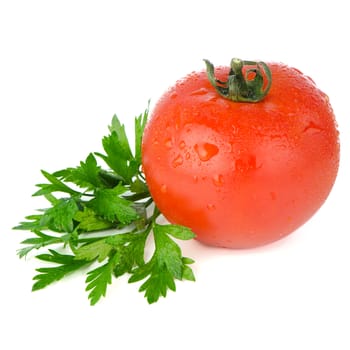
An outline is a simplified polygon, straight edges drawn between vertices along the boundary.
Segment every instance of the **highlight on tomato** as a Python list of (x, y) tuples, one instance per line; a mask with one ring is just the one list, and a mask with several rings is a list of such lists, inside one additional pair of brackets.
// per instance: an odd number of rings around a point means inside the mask
[(326, 200), (336, 179), (339, 164), (340, 148), (336, 120), (327, 95), (321, 91), (311, 79), (296, 69), (280, 63), (265, 63), (233, 59), (229, 67), (221, 66), (216, 68), (205, 59), (206, 70), (191, 73), (167, 90), (155, 106), (143, 136), (142, 149), (142, 164), (151, 195), (159, 209), (170, 222), (186, 226), (192, 229), (198, 240), (208, 245), (232, 248), (252, 248), (273, 242), (293, 232), (311, 218)]

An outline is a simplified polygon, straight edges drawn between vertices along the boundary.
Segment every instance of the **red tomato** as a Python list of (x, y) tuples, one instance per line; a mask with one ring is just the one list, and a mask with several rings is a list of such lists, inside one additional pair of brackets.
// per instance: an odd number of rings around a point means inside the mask
[[(272, 76), (272, 83), (269, 93), (259, 102), (234, 102), (219, 95), (208, 79), (205, 71), (194, 72), (178, 82), (163, 95), (156, 105), (144, 133), (142, 146), (143, 168), (151, 194), (158, 208), (170, 222), (187, 226), (193, 230), (198, 240), (209, 245), (233, 248), (251, 248), (275, 241), (291, 233), (303, 224), (319, 209), (329, 194), (337, 175), (339, 160), (339, 141), (335, 118), (327, 96), (317, 88), (314, 82), (298, 70), (279, 63), (268, 63)], [(221, 81), (226, 81), (230, 67), (217, 67), (214, 74)], [(253, 79), (250, 71), (246, 79)]]

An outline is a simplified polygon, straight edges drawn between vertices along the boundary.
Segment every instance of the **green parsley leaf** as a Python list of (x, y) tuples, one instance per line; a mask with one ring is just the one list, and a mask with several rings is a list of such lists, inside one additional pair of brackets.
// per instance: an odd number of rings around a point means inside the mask
[(22, 222), (19, 225), (14, 227), (14, 229), (37, 231), (44, 230), (48, 229), (55, 232), (72, 232), (74, 229), (74, 218), (79, 209), (75, 197), (56, 199), (54, 201), (54, 197), (50, 195), (46, 195), (44, 196), (50, 198), (51, 202), (54, 203), (51, 208), (46, 209), (42, 210), (42, 214), (27, 216), (26, 219), (30, 221)]
[(148, 107), (144, 112), (144, 113), (135, 118), (134, 127), (135, 125), (135, 158), (138, 164), (141, 164), (141, 150), (142, 136), (148, 119), (149, 109), (149, 104), (148, 102)]
[(105, 238), (103, 238), (98, 240), (80, 247), (75, 251), (75, 258), (79, 260), (86, 260), (91, 261), (96, 259), (100, 262), (101, 262), (107, 258), (111, 252), (113, 248), (113, 246), (107, 243), (106, 242)]
[(26, 247), (18, 250), (18, 254), (20, 258), (25, 257), (28, 253), (34, 249), (39, 249), (46, 246), (54, 244), (61, 243), (62, 239), (59, 237), (51, 236), (43, 233), (39, 231), (33, 231), (37, 237), (28, 238), (28, 239), (22, 241), (21, 244), (29, 245)]
[(186, 258), (183, 258), (182, 260), (183, 264), (182, 279), (195, 282), (195, 277), (193, 271), (188, 265), (194, 263), (194, 260)]
[(87, 205), (88, 207), (93, 209), (97, 214), (102, 216), (105, 219), (112, 222), (119, 222), (122, 224), (129, 224), (138, 218), (137, 212), (132, 207), (132, 202), (129, 201), (120, 197), (121, 194), (125, 193), (127, 189), (121, 185), (119, 185), (112, 189), (97, 189), (95, 193), (95, 198), (88, 202)]
[(180, 280), (185, 279), (194, 281), (194, 276), (192, 271), (188, 264), (193, 262), (188, 259), (183, 259), (180, 247), (170, 238), (168, 234), (176, 232), (177, 237), (184, 237), (189, 240), (190, 233), (189, 229), (174, 225), (167, 225), (163, 226), (158, 224), (154, 224), (153, 229), (155, 245), (155, 250), (153, 255), (149, 262), (144, 265), (137, 268), (132, 272), (129, 283), (136, 282), (149, 277), (141, 286), (139, 290), (145, 292), (145, 296), (150, 304), (158, 301), (160, 296), (165, 297), (168, 289), (176, 291), (175, 279)]
[(40, 220), (40, 224), (42, 227), (46, 227), (53, 231), (60, 232), (72, 232), (74, 229), (74, 217), (79, 209), (77, 204), (75, 198), (62, 198), (52, 207), (46, 210), (42, 216)]
[(109, 165), (112, 170), (122, 178), (125, 183), (131, 183), (133, 176), (137, 175), (138, 171), (138, 163), (134, 158), (132, 154), (128, 140), (126, 136), (124, 124), (123, 126), (115, 115), (112, 120), (112, 124), (109, 128), (111, 133), (103, 138), (102, 142), (106, 155), (95, 153), (100, 157)]
[(170, 224), (166, 225), (156, 225), (156, 228), (155, 226), (157, 232), (161, 232), (164, 236), (164, 234), (168, 234), (174, 237), (175, 238), (182, 240), (189, 240), (194, 238), (195, 236), (191, 229), (188, 228), (184, 226), (178, 225), (173, 225)]
[(74, 216), (74, 220), (78, 222), (78, 230), (81, 232), (89, 232), (106, 230), (115, 226), (113, 223), (103, 218), (95, 213), (95, 211), (85, 206), (84, 205), (83, 210), (79, 210)]
[(99, 173), (99, 177), (101, 182), (103, 185), (103, 187), (109, 188), (113, 188), (119, 184), (119, 183), (123, 182), (123, 178), (117, 174), (115, 172), (102, 169), (101, 169)]
[(59, 264), (58, 266), (41, 268), (35, 270), (40, 273), (32, 279), (36, 281), (31, 289), (34, 291), (44, 288), (54, 282), (58, 281), (68, 274), (74, 271), (79, 269), (88, 263), (90, 263), (89, 261), (81, 260), (75, 260), (75, 256), (61, 254), (53, 250), (49, 250), (50, 254), (42, 254), (37, 256), (38, 259), (45, 261)]
[(116, 277), (123, 275), (125, 273), (130, 273), (134, 266), (139, 266), (144, 265), (144, 252), (145, 248), (146, 240), (149, 234), (151, 226), (146, 227), (148, 228), (142, 230), (129, 233), (120, 234), (112, 236), (106, 238), (106, 242), (112, 245), (116, 249), (118, 250), (119, 258), (118, 262), (115, 267), (114, 272)]
[(79, 194), (78, 192), (70, 188), (70, 187), (66, 185), (55, 176), (43, 170), (41, 172), (50, 183), (51, 184), (37, 184), (36, 186), (41, 188), (41, 189), (33, 194), (33, 196), (37, 196), (49, 194), (53, 192), (62, 192), (67, 193), (74, 196), (75, 195)]
[(119, 147), (118, 152), (122, 158), (126, 159), (130, 159), (132, 158), (132, 154), (127, 136), (126, 137), (125, 127), (126, 126), (122, 125), (120, 121), (116, 115), (114, 115), (112, 119), (112, 122), (109, 128), (112, 137), (113, 135), (117, 136), (113, 139), (118, 143)]
[(25, 217), (25, 219), (28, 221), (21, 221), (18, 226), (13, 227), (13, 229), (20, 230), (28, 230), (34, 232), (37, 230), (39, 230), (42, 228), (41, 221), (42, 215), (40, 214), (33, 214), (35, 215), (30, 215)]
[(91, 290), (89, 296), (92, 306), (103, 296), (105, 296), (108, 284), (110, 284), (113, 276), (118, 277), (130, 272), (134, 266), (144, 264), (143, 256), (148, 230), (142, 232), (134, 231), (136, 232), (122, 233), (102, 238), (82, 246), (75, 251), (75, 258), (79, 260), (84, 260), (93, 261), (97, 259), (100, 262), (108, 258), (108, 262), (89, 272), (86, 281), (87, 285), (86, 290)]
[(85, 291), (90, 291), (88, 298), (90, 299), (91, 305), (95, 305), (101, 297), (106, 295), (107, 286), (112, 283), (113, 270), (116, 263), (118, 257), (116, 253), (115, 255), (110, 258), (107, 263), (93, 270), (88, 272), (88, 276), (86, 280), (87, 286)]
[(54, 173), (53, 175), (60, 178), (64, 179), (65, 181), (73, 183), (82, 188), (86, 188), (88, 190), (93, 190), (101, 185), (100, 175), (101, 167), (97, 165), (96, 159), (91, 152), (86, 159), (85, 162), (81, 161), (79, 166), (75, 168), (68, 168)]

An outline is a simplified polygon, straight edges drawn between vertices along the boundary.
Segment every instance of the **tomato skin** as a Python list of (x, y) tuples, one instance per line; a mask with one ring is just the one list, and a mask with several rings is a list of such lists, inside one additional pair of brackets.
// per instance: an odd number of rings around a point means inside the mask
[[(233, 102), (220, 96), (211, 85), (204, 71), (194, 72), (178, 82), (163, 95), (156, 105), (144, 132), (142, 148), (143, 168), (151, 194), (158, 208), (170, 222), (190, 227), (195, 233), (198, 240), (209, 245), (232, 248), (251, 248), (270, 243), (288, 235), (306, 222), (323, 204), (330, 192), (336, 178), (339, 162), (339, 142), (336, 121), (327, 96), (317, 88), (313, 81), (295, 69), (279, 63), (268, 63), (272, 76), (272, 86), (267, 96), (258, 103)], [(215, 72), (218, 79), (225, 80), (230, 67), (218, 67)]]

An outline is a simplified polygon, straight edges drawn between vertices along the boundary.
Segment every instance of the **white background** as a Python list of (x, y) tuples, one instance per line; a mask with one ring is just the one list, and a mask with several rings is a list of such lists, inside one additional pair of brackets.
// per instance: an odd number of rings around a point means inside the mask
[[(348, 37), (350, 30), (346, 1), (254, 1), (72, 1), (2, 1), (0, 5), (0, 129), (1, 170), (0, 271), (0, 348), (5, 349), (180, 349), (237, 349), (241, 350), (350, 349), (350, 270), (349, 179), (350, 147), (349, 68)], [(204, 247), (195, 241), (182, 244), (184, 254), (197, 260), (193, 267), (198, 281), (177, 283), (177, 292), (149, 306), (134, 284), (129, 286), (125, 279), (115, 280), (102, 301), (94, 307), (89, 306), (84, 282), (85, 276), (78, 273), (42, 291), (31, 293), (32, 277), (40, 262), (33, 258), (21, 260), (15, 255), (20, 241), (28, 237), (29, 233), (10, 230), (14, 225), (43, 204), (39, 199), (31, 197), (37, 183), (43, 181), (39, 169), (53, 171), (69, 166), (75, 166), (91, 151), (101, 151), (101, 141), (115, 112), (132, 132), (133, 117), (145, 110), (149, 98), (152, 106), (167, 87), (186, 74), (203, 68), (203, 58), (208, 58), (215, 64), (228, 64), (232, 57), (283, 62), (298, 68), (311, 77), (329, 96), (336, 115), (341, 136), (341, 165), (337, 181), (326, 203), (310, 221), (286, 239), (266, 247), (248, 251), (234, 251)]]

